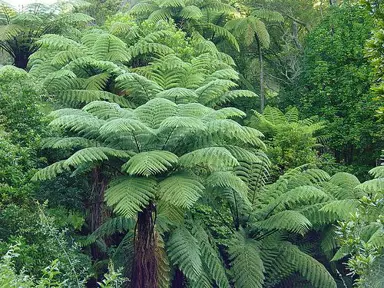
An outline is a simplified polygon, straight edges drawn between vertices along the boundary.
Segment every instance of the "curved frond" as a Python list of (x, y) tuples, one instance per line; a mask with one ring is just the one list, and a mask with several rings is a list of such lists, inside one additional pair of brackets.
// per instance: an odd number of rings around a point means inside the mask
[(106, 190), (105, 194), (105, 198), (108, 205), (114, 207), (114, 211), (120, 215), (129, 218), (134, 217), (139, 212), (147, 205), (148, 205), (149, 201), (155, 197), (157, 182), (153, 179), (149, 178), (129, 177), (127, 176), (117, 180), (117, 181), (111, 183), (110, 187)]
[(265, 271), (262, 259), (260, 253), (259, 243), (252, 239), (248, 239), (238, 233), (236, 234), (236, 238), (231, 241), (229, 248), (229, 252), (231, 263), (231, 269), (236, 288), (237, 287), (248, 288), (262, 288), (264, 281), (264, 273)]
[(173, 232), (168, 242), (167, 249), (168, 253), (171, 263), (179, 268), (188, 279), (194, 280), (198, 280), (198, 278), (202, 272), (202, 262), (200, 256), (200, 249), (198, 245), (198, 242), (186, 228), (180, 227)]
[(292, 210), (286, 210), (277, 213), (271, 216), (267, 219), (262, 221), (255, 222), (254, 225), (263, 229), (270, 230), (284, 230), (303, 235), (307, 232), (312, 225), (310, 221), (303, 215), (299, 212)]
[(39, 170), (39, 171), (35, 173), (31, 180), (34, 181), (43, 181), (53, 179), (58, 175), (65, 172), (70, 170), (68, 166), (67, 164), (66, 166), (65, 160), (64, 160), (51, 164), (51, 165)]
[(155, 150), (153, 151), (143, 152), (139, 153), (134, 156), (126, 163), (122, 166), (122, 170), (126, 172), (131, 175), (139, 175), (148, 176), (153, 175), (160, 174), (167, 171), (175, 165), (178, 161), (178, 157), (174, 154), (167, 151)]
[(201, 183), (197, 177), (190, 174), (182, 173), (177, 173), (179, 174), (174, 174), (168, 177), (159, 183), (159, 196), (161, 200), (171, 204), (177, 207), (187, 208), (191, 208), (195, 203), (203, 194), (204, 187)]
[(223, 170), (239, 165), (238, 161), (232, 155), (228, 150), (222, 147), (211, 147), (207, 148), (204, 148), (193, 151), (189, 153), (185, 154), (179, 158), (179, 164), (187, 168), (191, 168), (204, 167), (210, 171), (214, 171)]

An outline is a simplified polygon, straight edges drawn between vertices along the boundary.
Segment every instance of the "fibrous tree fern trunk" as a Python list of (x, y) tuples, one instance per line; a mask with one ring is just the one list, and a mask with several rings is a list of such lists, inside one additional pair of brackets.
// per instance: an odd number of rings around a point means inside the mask
[[(91, 173), (92, 179), (92, 188), (90, 197), (91, 199), (89, 210), (89, 225), (91, 232), (93, 232), (100, 227), (103, 223), (105, 218), (106, 209), (104, 202), (104, 195), (107, 185), (107, 180), (105, 176), (101, 173), (100, 168), (94, 168)], [(100, 250), (94, 244), (91, 248), (91, 252), (93, 259), (100, 259)]]
[(151, 202), (143, 211), (139, 212), (137, 222), (134, 250), (134, 260), (132, 272), (131, 285), (132, 288), (156, 288), (158, 287), (156, 247), (157, 244), (155, 230), (155, 206)]

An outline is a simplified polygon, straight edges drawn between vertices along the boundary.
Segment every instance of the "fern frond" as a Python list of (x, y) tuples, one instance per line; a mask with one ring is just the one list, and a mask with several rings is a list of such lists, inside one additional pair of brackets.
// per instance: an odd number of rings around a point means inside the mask
[(309, 230), (312, 225), (310, 221), (303, 215), (300, 212), (292, 210), (286, 210), (277, 213), (262, 221), (255, 222), (254, 225), (263, 229), (270, 230), (283, 230), (303, 235)]
[(229, 171), (225, 171), (227, 172), (215, 172), (210, 175), (207, 179), (207, 185), (213, 188), (217, 187), (222, 189), (225, 188), (229, 188), (236, 192), (245, 203), (249, 206), (251, 205), (248, 199), (248, 188), (244, 182), (238, 177), (233, 173)]
[(88, 147), (94, 144), (95, 143), (90, 140), (82, 137), (64, 137), (66, 138), (60, 137), (52, 137), (48, 138), (44, 138), (42, 148), (45, 149), (49, 148), (58, 149), (64, 149), (80, 147)]
[(159, 128), (170, 128), (174, 129), (179, 128), (183, 128), (190, 129), (196, 131), (204, 131), (206, 128), (203, 122), (200, 120), (196, 118), (192, 117), (188, 117), (172, 116), (174, 117), (169, 117), (164, 120), (160, 125)]
[(174, 8), (183, 7), (185, 4), (185, 0), (161, 0), (163, 1), (159, 1), (159, 7), (167, 7)]
[(138, 175), (149, 176), (163, 173), (173, 167), (178, 161), (178, 157), (174, 154), (170, 152), (166, 151), (158, 150), (153, 150), (155, 151), (142, 152), (135, 155), (126, 163), (122, 166), (122, 170), (126, 172), (130, 175)]
[(238, 42), (231, 32), (225, 28), (208, 22), (209, 23), (205, 23), (204, 26), (206, 29), (210, 30), (214, 33), (215, 37), (220, 37), (226, 40), (227, 40), (239, 53), (240, 49)]
[(382, 226), (381, 228), (377, 229), (375, 233), (372, 235), (368, 241), (369, 245), (370, 244), (377, 249), (379, 249), (384, 248), (384, 230)]
[(102, 162), (107, 160), (111, 157), (113, 157), (125, 159), (129, 159), (133, 153), (120, 150), (113, 149), (108, 147), (89, 147), (80, 150), (76, 152), (65, 161), (65, 165), (69, 166), (76, 167), (85, 163), (90, 162)]
[(197, 89), (196, 92), (199, 97), (199, 102), (203, 104), (203, 105), (210, 106), (216, 99), (229, 90), (229, 89), (237, 86), (237, 84), (229, 80), (227, 80), (218, 79), (212, 81), (205, 85)]
[(168, 257), (166, 252), (164, 240), (160, 234), (156, 233), (156, 241), (157, 239), (156, 250), (157, 268), (158, 282), (159, 288), (169, 288), (171, 282), (170, 273), (170, 269), (171, 269)]
[(135, 58), (142, 55), (151, 54), (158, 55), (162, 56), (175, 53), (174, 50), (167, 46), (163, 44), (159, 43), (150, 43), (143, 41), (139, 41), (128, 49), (128, 52), (131, 58)]
[[(220, 258), (217, 252), (213, 246), (216, 246), (212, 241), (211, 237), (207, 233), (201, 226), (194, 222), (193, 226), (192, 233), (198, 241), (201, 251), (201, 257), (204, 265), (208, 268), (206, 272), (215, 282), (219, 288), (226, 288), (230, 286), (224, 269), (223, 262)], [(208, 287), (212, 287), (212, 285)]]
[(70, 170), (70, 169), (67, 164), (66, 166), (65, 160), (63, 160), (52, 164), (42, 169), (35, 173), (31, 180), (34, 181), (42, 181), (54, 179), (58, 175), (65, 172)]
[(339, 172), (339, 173), (334, 174), (331, 178), (330, 182), (343, 188), (346, 189), (352, 190), (353, 189), (358, 185), (360, 184), (360, 182), (357, 178), (357, 177), (351, 174), (343, 172)]
[(189, 153), (185, 154), (179, 158), (179, 164), (184, 167), (194, 169), (192, 168), (203, 167), (211, 171), (218, 171), (223, 170), (239, 165), (238, 161), (232, 155), (228, 150), (223, 147), (210, 147), (196, 150)]
[(252, 11), (252, 16), (265, 20), (269, 22), (284, 22), (284, 18), (279, 12), (267, 10), (268, 9), (260, 9)]
[(198, 280), (198, 279), (202, 272), (202, 262), (200, 256), (200, 249), (198, 245), (198, 242), (186, 228), (180, 227), (172, 233), (168, 242), (167, 249), (170, 260), (173, 265), (178, 267), (188, 279), (194, 280)]
[(169, 117), (176, 116), (177, 111), (178, 107), (174, 102), (167, 100), (163, 98), (156, 98), (147, 102), (146, 104), (142, 105), (135, 109), (134, 114), (138, 119), (152, 128), (155, 129), (159, 128), (162, 122)]
[(129, 101), (122, 97), (112, 93), (106, 91), (90, 90), (64, 90), (59, 92), (58, 90), (57, 95), (62, 101), (74, 106), (80, 104), (89, 103), (93, 101), (107, 100), (112, 102), (117, 103), (124, 107), (130, 107), (131, 105)]
[(221, 105), (229, 102), (234, 100), (238, 98), (254, 98), (259, 97), (254, 92), (247, 90), (232, 90), (234, 91), (229, 91), (225, 93), (220, 97), (216, 99), (212, 102), (212, 105)]
[(99, 35), (97, 39), (94, 44), (93, 51), (93, 56), (98, 60), (117, 62), (126, 62), (130, 60), (129, 56), (127, 52), (127, 46), (122, 40), (115, 36), (110, 34), (106, 33)]
[(135, 15), (145, 15), (147, 16), (154, 11), (158, 9), (158, 7), (157, 5), (153, 3), (143, 2), (139, 2), (133, 6), (129, 12), (130, 14)]
[(197, 102), (198, 95), (192, 90), (190, 89), (176, 87), (178, 88), (173, 88), (166, 90), (162, 91), (156, 95), (156, 97), (163, 98), (170, 100), (178, 104), (181, 103)]
[(285, 209), (293, 209), (299, 206), (304, 205), (308, 205), (326, 201), (330, 200), (329, 195), (321, 190), (313, 186), (300, 186), (289, 191), (283, 194), (270, 203), (269, 207), (273, 207), (274, 211), (281, 211)]
[(190, 20), (198, 20), (203, 17), (203, 14), (200, 8), (196, 6), (192, 5), (189, 5), (189, 6), (182, 7), (184, 8), (180, 11), (180, 16), (185, 19)]
[(135, 220), (131, 219), (119, 216), (121, 217), (116, 217), (109, 219), (105, 222), (99, 227), (90, 235), (89, 235), (85, 241), (86, 243), (90, 244), (96, 241), (97, 239), (107, 237), (112, 235), (116, 233), (122, 233), (126, 232), (135, 228)]
[(82, 45), (77, 42), (73, 40), (60, 35), (52, 34), (44, 34), (37, 42), (37, 44), (47, 48), (52, 49), (59, 51), (68, 51), (73, 49), (76, 48), (80, 50), (84, 48)]
[(333, 278), (323, 265), (313, 258), (304, 252), (300, 251), (298, 247), (291, 244), (286, 241), (284, 247), (286, 255), (292, 259), (292, 262), (295, 267), (296, 271), (299, 273), (315, 287), (318, 288), (326, 288), (330, 287), (335, 288), (337, 287), (335, 280)]
[(151, 13), (148, 18), (149, 21), (158, 22), (162, 20), (165, 21), (167, 21), (172, 18), (172, 16), (169, 10), (170, 9), (165, 8), (161, 8)]
[(65, 13), (56, 20), (55, 22), (60, 25), (60, 24), (64, 25), (69, 24), (76, 24), (83, 23), (85, 24), (93, 21), (95, 19), (90, 16), (86, 14), (82, 13)]
[(237, 118), (235, 117), (243, 118), (247, 115), (242, 111), (236, 108), (232, 107), (226, 107), (221, 109), (212, 111), (212, 112), (207, 115), (208, 118), (220, 119)]
[(378, 179), (374, 179), (366, 181), (363, 183), (356, 186), (355, 189), (356, 189), (364, 191), (364, 192), (372, 195), (376, 193), (384, 193), (384, 178), (376, 178)]
[(55, 127), (63, 129), (67, 129), (79, 133), (79, 135), (91, 136), (95, 136), (99, 135), (99, 129), (105, 122), (95, 117), (88, 116), (84, 115), (65, 115), (53, 120), (49, 125)]
[(92, 115), (100, 119), (107, 120), (111, 118), (131, 118), (133, 115), (133, 110), (128, 108), (121, 108), (117, 103), (113, 103), (104, 101), (93, 101), (83, 107), (82, 110), (87, 112)]
[(371, 175), (375, 178), (384, 178), (384, 166), (380, 166), (376, 167), (370, 170), (369, 173)]
[(257, 241), (245, 237), (239, 233), (237, 233), (236, 238), (231, 241), (229, 248), (229, 252), (231, 263), (231, 270), (236, 287), (251, 288), (262, 288), (264, 281), (264, 274), (265, 270), (263, 264), (260, 253), (259, 243)]
[(114, 211), (120, 215), (129, 218), (133, 217), (147, 205), (148, 205), (149, 201), (155, 197), (156, 190), (157, 184), (156, 180), (149, 178), (130, 177), (126, 176), (128, 177), (123, 177), (112, 183), (105, 193), (105, 198), (108, 205), (114, 207)]
[(299, 112), (297, 108), (296, 107), (292, 107), (292, 108), (288, 110), (285, 114), (285, 117), (287, 121), (291, 123), (294, 122), (298, 122), (299, 120)]
[(154, 82), (140, 75), (133, 73), (125, 73), (125, 74), (118, 76), (116, 79), (117, 86), (121, 89), (126, 91), (129, 95), (147, 100), (154, 98), (156, 94), (163, 90), (161, 87)]
[(352, 213), (356, 210), (360, 202), (356, 199), (346, 199), (344, 200), (336, 200), (324, 205), (320, 210), (321, 212), (332, 213), (337, 214), (338, 215), (340, 219), (347, 219), (350, 215)]
[(190, 174), (182, 173), (177, 173), (179, 174), (174, 174), (168, 177), (159, 183), (159, 196), (161, 200), (169, 203), (177, 207), (186, 208), (191, 208), (195, 203), (203, 194), (204, 186), (202, 185), (197, 177)]

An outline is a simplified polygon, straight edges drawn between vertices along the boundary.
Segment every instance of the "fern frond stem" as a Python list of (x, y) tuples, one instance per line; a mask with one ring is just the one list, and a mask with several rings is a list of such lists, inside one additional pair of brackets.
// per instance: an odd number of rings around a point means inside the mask
[(344, 279), (342, 275), (338, 269), (336, 269), (336, 272), (340, 278), (342, 282), (344, 287), (347, 288), (349, 287), (347, 286)]
[(237, 199), (235, 194), (233, 190), (232, 191), (234, 197), (235, 203), (235, 207), (234, 207), (235, 209), (236, 219), (234, 219), (236, 231), (240, 230), (239, 229), (240, 224), (239, 221), (239, 213)]
[(264, 238), (269, 236), (278, 231), (277, 229), (273, 229), (269, 231), (259, 236), (260, 237), (255, 238), (256, 241), (258, 241)]
[(281, 202), (283, 200), (280, 201), (271, 209), (270, 210), (264, 218), (264, 220), (268, 218), (271, 214), (278, 206)]
[(132, 135), (134, 139), (137, 149), (140, 154), (141, 150), (138, 143), (135, 133), (132, 131)]
[(168, 142), (170, 139), (172, 135), (176, 129), (176, 127), (174, 127), (171, 132), (168, 136), (162, 148), (162, 150), (164, 150), (166, 146), (168, 143)]

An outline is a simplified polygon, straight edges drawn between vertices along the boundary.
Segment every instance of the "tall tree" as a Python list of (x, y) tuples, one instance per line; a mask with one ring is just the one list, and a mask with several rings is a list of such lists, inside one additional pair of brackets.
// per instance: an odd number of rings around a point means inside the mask
[(251, 10), (248, 16), (240, 16), (239, 18), (231, 20), (225, 25), (226, 28), (234, 33), (240, 38), (245, 47), (249, 47), (253, 44), (256, 44), (256, 46), (259, 62), (259, 70), (260, 76), (259, 85), (260, 109), (262, 113), (265, 107), (264, 76), (263, 48), (268, 48), (270, 44), (270, 36), (263, 20), (266, 20), (272, 22), (279, 22), (285, 20), (280, 13), (272, 11), (260, 10)]

